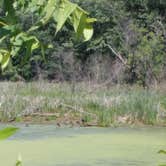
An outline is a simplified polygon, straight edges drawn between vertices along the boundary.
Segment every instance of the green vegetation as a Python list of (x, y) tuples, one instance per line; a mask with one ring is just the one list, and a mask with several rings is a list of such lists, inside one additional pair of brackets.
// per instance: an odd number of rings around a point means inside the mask
[[(157, 153), (166, 155), (166, 151), (165, 150), (161, 150)], [(166, 166), (166, 162), (165, 164), (158, 165), (161, 166)]]
[[(5, 128), (1, 130), (0, 131), (0, 140), (4, 140), (11, 136), (17, 132), (18, 128), (12, 127), (9, 127)], [(22, 166), (22, 162), (19, 156), (19, 159), (17, 161), (15, 166)]]
[(0, 122), (19, 122), (42, 123), (57, 123), (58, 125), (83, 126), (108, 126), (126, 124), (133, 124), (162, 125), (166, 124), (166, 93), (164, 88), (152, 89), (147, 89), (137, 86), (121, 86), (101, 87), (97, 85), (89, 85), (86, 83), (81, 83), (76, 85), (73, 91), (73, 86), (67, 83), (59, 84), (43, 82), (21, 83), (14, 83), (4, 82), (0, 84), (2, 90), (0, 93), (1, 98), (0, 115)]
[[(165, 124), (165, 119), (166, 99), (165, 92), (152, 89), (165, 80), (166, 59), (165, 48), (165, 11), (166, 3), (163, 1), (137, 0), (133, 1), (119, 0), (118, 2), (114, 0), (75, 0), (71, 1), (65, 0), (52, 0), (44, 1), (34, 0), (26, 1), (28, 0), (15, 1), (3, 0), (0, 4), (0, 62), (1, 66), (0, 79), (4, 80), (21, 81), (30, 81), (34, 80), (60, 82), (62, 86), (58, 84), (40, 83), (19, 84), (2, 83), (0, 110), (0, 120), (3, 122), (10, 122), (14, 121), (18, 122), (26, 120), (33, 121), (58, 121), (63, 122), (68, 124), (75, 123), (79, 125), (89, 125), (108, 126), (118, 123), (124, 123), (131, 124), (135, 123), (152, 124)], [(97, 90), (93, 90), (93, 86), (89, 85), (89, 92), (87, 89), (88, 84), (94, 84), (98, 86)], [(84, 7), (90, 14), (83, 10)], [(121, 87), (117, 89), (115, 84)], [(131, 87), (126, 85), (135, 84)]]
[[(47, 24), (50, 20), (55, 21), (52, 23), (56, 23), (55, 30), (56, 35), (62, 28), (66, 21), (70, 22), (74, 30), (79, 38), (83, 38), (86, 42), (92, 37), (93, 33), (92, 23), (96, 21), (96, 19), (88, 17), (88, 13), (82, 9), (76, 4), (72, 3), (67, 0), (55, 0), (41, 1), (35, 0), (31, 1), (21, 0), (23, 1), (9, 0), (3, 0), (0, 4), (0, 9), (2, 10), (0, 14), (0, 33), (1, 31), (0, 40), (1, 45), (0, 52), (0, 58), (1, 70), (5, 69), (9, 63), (10, 59), (15, 57), (16, 59), (21, 54), (25, 55), (21, 58), (20, 65), (23, 66), (27, 62), (28, 62), (31, 55), (36, 49), (40, 49), (44, 58), (44, 46), (35, 35), (35, 32), (40, 28)], [(28, 26), (28, 28), (24, 28), (24, 26), (20, 20), (19, 13), (24, 15), (29, 14), (34, 14), (36, 18), (33, 20), (33, 24)], [(45, 46), (48, 47), (50, 46)]]
[(165, 150), (161, 150), (157, 153), (162, 154), (166, 154), (166, 151)]
[(14, 166), (23, 166), (21, 156), (20, 154), (17, 161), (16, 160), (16, 165)]
[(2, 140), (6, 139), (11, 136), (15, 133), (17, 132), (18, 128), (12, 127), (7, 127), (7, 128), (0, 130), (0, 140)]
[[(22, 155), (23, 166), (48, 166), (53, 165), (74, 166), (78, 165), (101, 166), (99, 165), (110, 166), (114, 165), (123, 166), (133, 165), (144, 166), (158, 166), (161, 162), (161, 164), (166, 162), (165, 155), (156, 154), (159, 149), (164, 149), (166, 145), (165, 138), (166, 140), (166, 135), (165, 128), (159, 127), (131, 127), (109, 128), (98, 128), (94, 127), (90, 128), (63, 128), (59, 129), (54, 125), (29, 125), (29, 127), (25, 127), (21, 125), (20, 133), (24, 133), (25, 134), (17, 134), (12, 140), (8, 141), (1, 141), (0, 144), (1, 149), (0, 154), (1, 165), (6, 166), (13, 166), (17, 156), (20, 152)], [(25, 133), (29, 133), (28, 135)]]
[[(166, 90), (165, 86), (166, 78), (166, 9), (166, 1), (161, 0), (71, 0), (2, 0), (0, 2), (0, 80), (4, 82), (0, 82), (0, 122), (25, 122), (28, 128), (28, 123), (50, 123), (59, 126), (98, 126), (103, 127), (127, 125), (155, 125), (166, 126)], [(121, 147), (128, 146), (129, 139), (132, 135), (122, 138), (123, 134), (119, 137), (111, 138), (113, 144), (103, 145), (110, 152), (109, 145), (117, 147), (120, 139)], [(0, 140), (6, 139), (16, 132), (18, 128), (10, 127), (0, 130)], [(163, 142), (163, 135), (159, 138), (157, 133), (152, 141), (143, 137), (137, 149), (143, 150), (140, 147), (145, 140), (151, 146), (152, 143), (158, 146), (158, 142)], [(97, 143), (95, 146), (95, 140), (92, 148), (98, 157), (100, 155), (96, 149), (102, 145), (100, 136), (96, 136)], [(48, 142), (46, 148), (54, 145), (59, 146), (58, 141), (53, 139)], [(120, 152), (118, 150), (117, 154), (111, 154), (111, 161), (115, 157), (114, 165), (118, 161)], [(85, 142), (84, 137), (78, 144), (77, 148), (85, 148)], [(15, 166), (22, 166), (22, 161), (19, 156)], [(104, 154), (102, 159), (110, 160), (110, 153)], [(110, 138), (105, 135), (101, 135), (104, 141), (109, 142)], [(64, 159), (63, 155), (59, 156), (59, 152), (54, 158), (58, 157)], [(125, 153), (125, 160), (128, 161), (128, 153)], [(132, 152), (134, 159), (138, 156)], [(159, 153), (166, 154), (163, 149)], [(134, 139), (129, 142), (136, 144)], [(65, 153), (63, 148), (58, 148), (61, 150)], [(70, 142), (69, 147), (74, 144)], [(89, 158), (91, 154), (86, 153)], [(83, 160), (81, 155), (79, 161)], [(162, 149), (164, 144), (160, 144)], [(55, 155), (53, 152), (50, 156)]]
[[(8, 69), (1, 73), (1, 79), (14, 80), (24, 80), (28, 81), (42, 79), (60, 81), (84, 81), (91, 80), (99, 83), (109, 81), (112, 83), (136, 83), (148, 87), (152, 84), (156, 84), (164, 80), (165, 80), (166, 63), (165, 42), (166, 38), (165, 31), (166, 27), (165, 14), (166, 2), (160, 0), (156, 1), (152, 0), (133, 0), (135, 1), (125, 0), (72, 0), (88, 11), (91, 17), (98, 19), (94, 24), (94, 34), (92, 39), (87, 42), (80, 42), (76, 37), (73, 31), (70, 20), (66, 19), (66, 23), (59, 33), (55, 35), (57, 24), (57, 20), (50, 18), (48, 22), (39, 28), (33, 31), (28, 31), (32, 27), (45, 18), (49, 11), (40, 6), (46, 1), (40, 1), (41, 4), (35, 4), (39, 0), (27, 1), (23, 0), (14, 4), (17, 9), (15, 14), (17, 17), (17, 24), (12, 28), (7, 28), (5, 25), (0, 27), (1, 32), (13, 32), (11, 37), (9, 36), (1, 42), (1, 50), (7, 48), (12, 49), (14, 54), (11, 59)], [(3, 18), (5, 14), (1, 8), (0, 13), (0, 17)], [(23, 49), (30, 43), (31, 43), (31, 48), (27, 49)], [(32, 52), (32, 56), (24, 56), (30, 52)], [(18, 42), (22, 43), (24, 44), (18, 47)], [(40, 55), (45, 51), (44, 58)], [(22, 31), (26, 32), (27, 36), (21, 33)], [(94, 19), (90, 20), (88, 18), (88, 22), (95, 21)], [(1, 54), (7, 54), (3, 50)], [(56, 0), (49, 0), (53, 3)], [(7, 47), (14, 44), (14, 46), (10, 47)], [(20, 4), (24, 1), (24, 5)], [(43, 14), (43, 10), (47, 10)], [(22, 30), (18, 30), (18, 26)], [(19, 33), (14, 33), (16, 30)], [(13, 56), (17, 53), (18, 56)], [(24, 6), (26, 9), (24, 13)], [(62, 2), (68, 2), (63, 0)]]

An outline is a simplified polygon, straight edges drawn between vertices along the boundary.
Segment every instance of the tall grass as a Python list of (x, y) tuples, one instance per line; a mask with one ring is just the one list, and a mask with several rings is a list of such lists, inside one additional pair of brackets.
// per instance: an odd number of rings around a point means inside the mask
[[(165, 124), (166, 112), (166, 92), (164, 92), (160, 89), (144, 89), (140, 87), (136, 86), (128, 87), (130, 86), (123, 86), (103, 87), (95, 88), (99, 85), (91, 85), (87, 83), (79, 83), (75, 85), (74, 90), (72, 85), (66, 83), (60, 84), (56, 84), (44, 82), (18, 83), (5, 82), (1, 82), (0, 85), (1, 89), (0, 94), (0, 121), (4, 122), (13, 121), (24, 121), (28, 120), (24, 117), (31, 117), (30, 121), (38, 122), (47, 121), (52, 121), (60, 123), (66, 123), (67, 120), (69, 124), (79, 123), (81, 125), (88, 125), (109, 126), (113, 124), (121, 124), (125, 123), (131, 124), (135, 123), (152, 124)], [(35, 117), (31, 116), (35, 113), (36, 115)], [(47, 117), (44, 116), (47, 112)], [(44, 115), (41, 117), (39, 118), (40, 115)]]

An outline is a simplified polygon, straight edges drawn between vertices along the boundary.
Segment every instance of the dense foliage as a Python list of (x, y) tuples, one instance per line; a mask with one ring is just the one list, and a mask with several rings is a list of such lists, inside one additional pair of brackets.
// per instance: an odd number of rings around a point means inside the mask
[[(58, 81), (83, 81), (92, 80), (98, 82), (108, 81), (115, 83), (138, 83), (144, 86), (161, 81), (166, 77), (166, 17), (166, 0), (118, 0), (72, 0), (76, 3), (89, 12), (92, 17), (97, 18), (97, 21), (94, 26), (94, 35), (91, 41), (82, 42), (76, 37), (72, 30), (72, 27), (70, 22), (63, 27), (62, 31), (55, 36), (55, 28), (56, 24), (53, 19), (48, 23), (34, 31), (30, 34), (37, 36), (37, 38), (42, 44), (42, 51), (35, 49), (32, 56), (28, 57), (28, 61), (23, 60), (25, 49), (21, 49), (18, 57), (13, 57), (8, 69), (1, 74), (1, 79), (22, 80), (46, 79)], [(28, 11), (24, 12), (21, 9), (17, 11), (17, 15), (21, 23), (21, 27), (25, 30), (29, 29), (38, 20), (40, 20), (40, 13), (36, 12), (34, 7), (30, 6)], [(41, 54), (47, 46), (51, 46), (51, 48), (45, 50), (45, 59)], [(0, 15), (4, 15), (2, 11)]]
[[(43, 1), (35, 0), (29, 1), (23, 0), (19, 1), (13, 0), (3, 0), (0, 4), (1, 11), (0, 24), (0, 30), (1, 34), (0, 38), (0, 42), (2, 45), (0, 49), (0, 64), (1, 70), (4, 70), (8, 64), (11, 58), (17, 57), (17, 56), (21, 57), (21, 61), (19, 61), (22, 67), (29, 60), (31, 55), (36, 49), (40, 48), (43, 56), (44, 54), (44, 45), (40, 42), (34, 33), (41, 27), (47, 24), (50, 20), (56, 23), (55, 28), (55, 34), (57, 34), (62, 28), (64, 24), (68, 21), (73, 28), (76, 33), (78, 37), (84, 39), (84, 41), (88, 41), (93, 35), (93, 31), (92, 24), (96, 19), (88, 17), (88, 13), (78, 6), (78, 5), (67, 0), (53, 0)], [(21, 21), (19, 15), (23, 15), (28, 13), (28, 15), (32, 15), (36, 16), (35, 22), (30, 23), (26, 29)]]

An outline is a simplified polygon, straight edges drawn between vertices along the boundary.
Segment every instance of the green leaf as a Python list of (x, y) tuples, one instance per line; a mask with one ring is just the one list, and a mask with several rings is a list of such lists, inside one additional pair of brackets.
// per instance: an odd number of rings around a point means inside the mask
[(17, 25), (6, 25), (2, 27), (0, 27), (0, 41), (1, 39), (1, 38), (8, 37), (6, 36), (13, 38), (13, 36), (18, 35), (16, 34), (20, 33), (21, 30), (20, 29)]
[(86, 22), (89, 23), (93, 23), (97, 21), (97, 19), (93, 18), (87, 18)]
[(162, 154), (166, 154), (166, 151), (165, 150), (161, 150), (157, 153)]
[(6, 21), (1, 18), (0, 19), (0, 27), (1, 27), (8, 25), (4, 22)]
[(57, 0), (48, 0), (46, 7), (44, 9), (45, 16), (41, 19), (42, 24), (44, 25), (45, 24), (50, 20), (53, 15), (55, 9), (55, 5)]
[(18, 160), (17, 159), (16, 166), (22, 166), (22, 162)]
[(27, 33), (19, 33), (17, 36), (11, 39), (12, 46), (12, 50), (11, 53), (12, 57), (13, 57), (18, 54), (22, 47), (25, 51), (26, 49), (26, 54), (27, 58), (25, 58), (25, 59), (29, 58), (32, 52), (36, 49), (40, 47), (40, 43), (38, 39), (35, 36), (26, 34)]
[(6, 139), (14, 134), (18, 131), (18, 128), (12, 127), (7, 127), (7, 128), (0, 130), (0, 140), (2, 140)]
[(2, 26), (4, 27), (0, 28), (0, 39), (5, 37), (6, 36), (10, 33), (10, 30), (6, 28), (5, 27), (7, 26)]
[(0, 55), (0, 63), (3, 59), (3, 56), (1, 52)]
[(13, 4), (14, 4), (14, 0), (3, 0), (3, 8), (6, 14), (6, 18), (5, 19), (8, 23), (13, 24), (17, 23), (16, 22), (16, 15), (15, 10)]
[(1, 55), (0, 61), (0, 65), (2, 70), (4, 70), (7, 66), (10, 60), (10, 52), (9, 52), (5, 50), (2, 50), (1, 48), (0, 53), (0, 57)]
[(36, 37), (32, 35), (28, 35), (24, 33), (21, 33), (19, 37), (20, 40), (22, 40), (23, 44), (22, 44), (20, 49), (23, 48), (25, 49), (25, 55), (22, 60), (22, 65), (26, 63), (30, 57), (33, 51), (38, 48), (40, 47), (40, 43)]
[(62, 0), (59, 6), (56, 7), (59, 7), (55, 9), (59, 11), (55, 13), (54, 14), (54, 18), (56, 21), (57, 22), (56, 33), (59, 32), (59, 31), (63, 26), (65, 22), (66, 22), (69, 17), (77, 7), (77, 5), (68, 1), (69, 0)]
[(93, 35), (94, 30), (93, 29), (92, 25), (88, 24), (86, 24), (83, 30), (84, 41), (87, 41), (91, 39)]
[(17, 161), (16, 160), (16, 165), (14, 166), (22, 166), (22, 159), (21, 155), (19, 155)]
[(94, 18), (88, 18), (88, 16), (87, 12), (86, 12), (80, 8), (78, 8), (80, 7), (76, 8), (74, 12), (72, 14), (70, 18), (70, 22), (71, 22), (73, 26), (78, 38), (83, 38), (85, 42), (86, 41), (90, 40), (93, 34), (93, 30), (92, 23), (93, 23), (97, 20)]
[(70, 20), (73, 26), (76, 33), (78, 32), (78, 28), (80, 24), (81, 19), (83, 15), (83, 11), (81, 10), (79, 9), (81, 8), (77, 8), (72, 14), (70, 18)]

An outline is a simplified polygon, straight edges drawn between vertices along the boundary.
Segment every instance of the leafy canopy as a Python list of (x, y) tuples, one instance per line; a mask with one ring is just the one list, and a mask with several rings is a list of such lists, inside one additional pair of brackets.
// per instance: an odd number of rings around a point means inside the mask
[[(87, 12), (81, 8), (76, 4), (71, 2), (68, 0), (47, 0), (49, 1), (43, 0), (1, 0), (0, 5), (0, 62), (1, 70), (4, 70), (7, 66), (11, 58), (17, 56), (25, 49), (25, 53), (22, 63), (26, 62), (34, 50), (41, 48), (41, 53), (44, 54), (44, 50), (43, 45), (34, 34), (36, 30), (48, 23), (52, 19), (56, 24), (55, 31), (56, 35), (62, 28), (66, 22), (72, 25), (74, 30), (76, 33), (78, 38), (80, 38), (86, 41), (90, 40), (93, 34), (93, 29), (92, 24), (97, 20), (89, 17)], [(25, 30), (24, 30), (23, 26), (21, 26), (18, 14), (20, 10), (24, 13), (34, 13), (39, 15), (38, 19), (35, 22), (32, 26)]]

